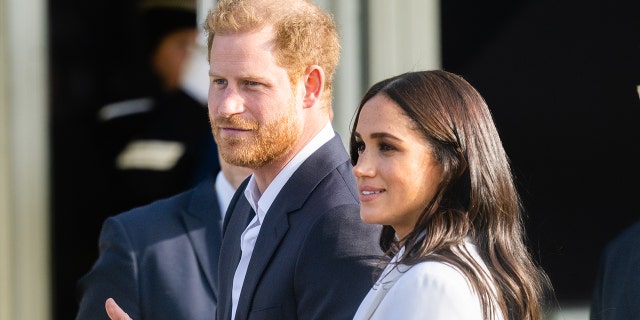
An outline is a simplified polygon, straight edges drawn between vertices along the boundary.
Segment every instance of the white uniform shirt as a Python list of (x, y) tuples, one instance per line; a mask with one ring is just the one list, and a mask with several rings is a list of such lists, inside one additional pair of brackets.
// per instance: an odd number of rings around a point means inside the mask
[(236, 190), (226, 178), (221, 170), (219, 171), (216, 178), (215, 183), (216, 193), (219, 205), (222, 219), (224, 219), (229, 204)]

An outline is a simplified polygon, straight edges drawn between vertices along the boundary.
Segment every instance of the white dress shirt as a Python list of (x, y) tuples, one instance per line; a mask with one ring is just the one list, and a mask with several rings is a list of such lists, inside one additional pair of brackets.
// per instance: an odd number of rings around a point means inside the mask
[(232, 320), (235, 316), (242, 287), (253, 251), (261, 226), (270, 207), (276, 197), (289, 179), (304, 161), (323, 145), (334, 137), (335, 133), (329, 121), (322, 130), (284, 167), (267, 187), (263, 194), (260, 193), (253, 175), (252, 175), (244, 192), (245, 196), (256, 214), (241, 236), (241, 244), (242, 256), (235, 273), (233, 281), (232, 302)]
[(226, 178), (221, 170), (219, 171), (216, 178), (215, 183), (216, 192), (222, 218), (224, 219), (229, 204), (236, 190)]

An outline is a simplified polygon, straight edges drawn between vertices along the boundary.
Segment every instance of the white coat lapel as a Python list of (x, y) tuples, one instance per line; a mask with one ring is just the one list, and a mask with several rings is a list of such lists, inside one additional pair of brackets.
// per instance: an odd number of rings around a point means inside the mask
[(410, 267), (402, 265), (389, 264), (383, 273), (383, 274), (374, 285), (362, 302), (353, 320), (359, 320), (370, 319), (386, 295), (397, 281)]

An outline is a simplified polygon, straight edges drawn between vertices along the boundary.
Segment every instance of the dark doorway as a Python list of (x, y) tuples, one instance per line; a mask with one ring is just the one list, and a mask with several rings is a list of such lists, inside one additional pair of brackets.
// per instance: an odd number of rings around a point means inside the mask
[(636, 87), (640, 84), (640, 2), (607, 0), (565, 1), (502, 1), (482, 2), (467, 0), (442, 1), (443, 63), (445, 69), (462, 75), (483, 94), (492, 110), (517, 176), (527, 215), (527, 228), (534, 252), (553, 281), (558, 299), (563, 303), (589, 302), (599, 256), (606, 242), (639, 217), (637, 206), (639, 170), (634, 157), (640, 137), (637, 124), (640, 113), (640, 101)]
[(48, 2), (49, 12), (49, 21), (51, 105), (51, 142), (52, 194), (51, 245), (53, 265), (52, 275), (53, 283), (52, 302), (54, 310), (53, 319), (74, 319), (76, 313), (75, 284), (78, 278), (88, 271), (98, 254), (97, 239), (101, 224), (108, 214), (104, 209), (108, 207), (101, 195), (105, 192), (104, 171), (97, 169), (100, 163), (95, 146), (95, 116), (98, 108), (108, 102), (133, 96), (139, 93), (139, 79), (142, 62), (137, 45), (138, 28), (134, 16), (137, 1), (125, 0), (98, 0), (86, 1), (52, 0)]

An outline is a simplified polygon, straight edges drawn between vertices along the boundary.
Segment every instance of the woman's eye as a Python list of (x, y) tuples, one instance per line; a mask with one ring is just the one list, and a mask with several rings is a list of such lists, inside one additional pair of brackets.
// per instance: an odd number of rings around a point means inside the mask
[(365, 147), (364, 143), (362, 142), (356, 142), (354, 147), (355, 147), (356, 150), (358, 154), (360, 154), (364, 151)]
[(392, 146), (386, 143), (380, 143), (379, 148), (382, 151), (392, 151), (396, 149)]

